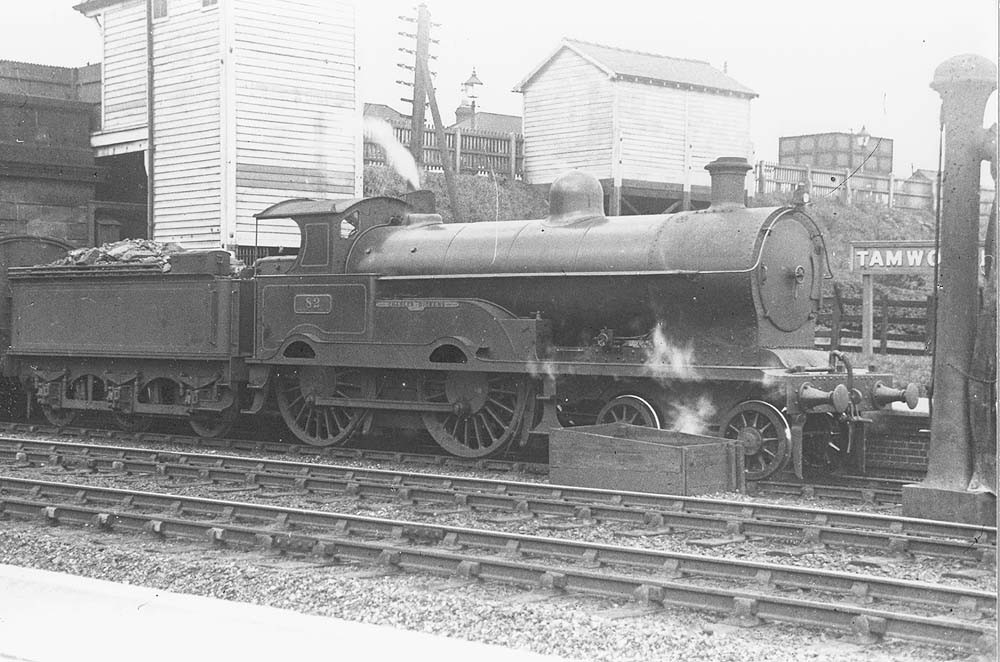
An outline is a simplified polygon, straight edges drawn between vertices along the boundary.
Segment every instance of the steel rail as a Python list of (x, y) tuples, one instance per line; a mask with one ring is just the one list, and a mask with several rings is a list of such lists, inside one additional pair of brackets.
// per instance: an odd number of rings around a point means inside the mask
[(502, 472), (538, 474), (548, 474), (548, 464), (493, 458), (470, 458), (405, 451), (337, 447), (333, 446), (321, 447), (294, 443), (261, 441), (232, 438), (207, 438), (191, 435), (151, 432), (134, 433), (102, 428), (72, 427), (61, 427), (19, 422), (0, 422), (0, 434), (29, 434), (50, 437), (64, 437), (186, 446), (193, 446), (201, 449), (284, 454), (334, 459), (397, 463), (446, 468), (450, 467)]
[[(37, 434), (47, 436), (67, 436), (127, 442), (155, 443), (191, 446), (203, 449), (284, 454), (316, 457), (331, 460), (347, 460), (395, 463), (426, 467), (472, 469), (476, 470), (539, 475), (548, 475), (548, 464), (543, 463), (493, 458), (466, 458), (440, 454), (372, 449), (357, 449), (337, 447), (317, 447), (303, 444), (257, 441), (232, 438), (202, 438), (197, 436), (150, 432), (134, 433), (98, 428), (44, 426), (32, 423), (0, 422), (0, 433)], [(848, 479), (851, 484), (806, 484), (773, 480), (753, 482), (747, 486), (756, 493), (781, 496), (842, 500), (857, 503), (890, 504), (901, 504), (901, 485), (908, 481), (858, 477)]]
[(722, 535), (759, 536), (803, 541), (809, 544), (860, 546), (890, 553), (908, 552), (982, 561), (996, 561), (996, 529), (907, 518), (736, 501), (618, 491), (507, 481), (235, 457), (55, 442), (29, 442), (0, 439), (0, 460), (56, 464), (76, 458), (96, 470), (156, 474), (169, 477), (211, 481), (218, 483), (242, 483), (264, 487), (459, 505), (474, 509), (492, 509), (563, 517), (623, 522), (660, 529), (705, 530)]
[(839, 500), (861, 503), (899, 505), (902, 501), (902, 484), (913, 481), (905, 481), (889, 479), (858, 478), (849, 482), (807, 484), (796, 482), (787, 482), (776, 480), (769, 480), (748, 484), (748, 491), (767, 495)]
[[(626, 598), (726, 613), (748, 624), (764, 620), (826, 628), (868, 636), (897, 638), (929, 644), (984, 651), (995, 645), (995, 624), (984, 623), (982, 617), (996, 617), (995, 596), (985, 592), (826, 571), (733, 561), (521, 535), (223, 501), (46, 482), (3, 479), (3, 491), (25, 494), (27, 498), (0, 496), (0, 515), (139, 532), (241, 546), (253, 546), (389, 565), (403, 570), (457, 575), (598, 596)], [(701, 586), (676, 580), (687, 575), (715, 578), (724, 582), (739, 578), (761, 588), (791, 587), (849, 595), (856, 601), (875, 599), (939, 607), (951, 617), (917, 615), (855, 605), (785, 597), (754, 590)], [(545, 556), (584, 563), (592, 568), (544, 565), (519, 559), (525, 556)], [(630, 565), (648, 574), (630, 575), (593, 571), (593, 565)], [(486, 556), (457, 551), (466, 547), (495, 552)], [(373, 534), (388, 538), (382, 542), (369, 539)], [(649, 572), (667, 574), (665, 578), (652, 577)], [(961, 620), (956, 614), (978, 620)]]

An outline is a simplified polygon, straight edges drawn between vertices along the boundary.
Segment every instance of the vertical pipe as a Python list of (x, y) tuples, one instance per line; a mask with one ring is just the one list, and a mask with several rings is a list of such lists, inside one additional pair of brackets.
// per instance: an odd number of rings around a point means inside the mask
[(868, 363), (872, 360), (873, 348), (873, 319), (874, 313), (873, 290), (873, 275), (869, 273), (865, 273), (862, 277), (862, 287), (863, 291), (862, 308), (862, 352), (865, 362)]
[(966, 490), (972, 471), (971, 431), (968, 414), (969, 395), (967, 377), (970, 373), (979, 303), (978, 294), (978, 263), (980, 164), (983, 157), (983, 117), (986, 102), (997, 85), (995, 64), (979, 56), (959, 56), (942, 63), (936, 70), (931, 87), (941, 95), (945, 137), (945, 162), (942, 180), (940, 238), (937, 257), (939, 274), (937, 305), (933, 394), (933, 410), (926, 485), (957, 490)]

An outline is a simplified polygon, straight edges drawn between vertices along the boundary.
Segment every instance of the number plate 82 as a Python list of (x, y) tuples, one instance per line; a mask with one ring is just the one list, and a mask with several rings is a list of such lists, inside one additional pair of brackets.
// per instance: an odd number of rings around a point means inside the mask
[(332, 312), (332, 296), (328, 294), (297, 294), (294, 298), (294, 313), (299, 314), (328, 314)]

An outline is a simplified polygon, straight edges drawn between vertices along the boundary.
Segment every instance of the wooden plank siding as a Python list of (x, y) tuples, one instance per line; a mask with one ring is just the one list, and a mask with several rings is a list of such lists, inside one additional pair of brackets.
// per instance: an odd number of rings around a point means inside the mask
[(146, 21), (144, 0), (135, 0), (108, 9), (103, 15), (103, 66), (102, 131), (108, 132), (146, 126), (147, 119), (146, 112)]
[(575, 53), (564, 49), (550, 61), (545, 70), (531, 86), (524, 90), (524, 158), (525, 178), (533, 184), (549, 183), (569, 169), (581, 169), (599, 178), (610, 178), (612, 174), (612, 142), (614, 103), (612, 84), (605, 73)]
[[(678, 65), (676, 60), (645, 54), (568, 41), (519, 85), (524, 101), (524, 170), (526, 180), (534, 184), (547, 184), (570, 168), (579, 168), (618, 187), (646, 183), (652, 190), (665, 184), (677, 187), (710, 186), (710, 177), (703, 167), (720, 156), (753, 157), (750, 137), (750, 101), (754, 93), (700, 62)], [(733, 87), (718, 89), (703, 82), (720, 80)], [(681, 76), (680, 80), (655, 78), (658, 73)]]
[(720, 156), (744, 156), (749, 160), (753, 155), (750, 140), (750, 100), (742, 97), (726, 96), (616, 80), (614, 84), (619, 98), (619, 120), (621, 131), (623, 179), (684, 184), (685, 142), (690, 146), (690, 185), (710, 186), (710, 175), (703, 167)]
[(648, 85), (616, 80), (614, 85), (619, 98), (619, 122), (621, 133), (622, 167), (622, 178), (655, 182), (683, 183), (684, 163), (684, 138), (686, 130), (685, 111), (685, 92), (669, 88), (654, 88)]
[[(357, 68), (354, 3), (350, 0), (223, 0), (206, 8), (202, 0), (167, 0), (167, 16), (153, 20), (154, 76), (154, 238), (194, 248), (247, 245), (298, 246), (298, 231), (294, 223), (270, 222), (257, 229), (253, 215), (279, 201), (295, 197), (352, 198), (362, 195), (362, 107), (357, 95)], [(146, 0), (118, 0), (96, 7), (92, 15), (101, 15), (104, 43), (103, 118), (101, 131), (93, 137), (107, 149), (145, 149), (145, 136), (138, 133), (147, 126)]]
[(696, 92), (687, 92), (689, 104), (688, 108), (691, 149), (691, 185), (711, 186), (710, 174), (703, 167), (719, 157), (744, 157), (751, 163), (753, 156), (753, 148), (750, 138), (751, 100), (744, 97), (719, 95)]
[(307, 0), (244, 0), (235, 7), (235, 140), (236, 240), (241, 245), (266, 245), (297, 246), (300, 241), (295, 223), (279, 221), (256, 222), (252, 215), (275, 203), (293, 197), (347, 198), (360, 196), (360, 158), (361, 113), (356, 92), (355, 18), (352, 3), (331, 0), (323, 3)]
[(154, 66), (155, 214), (154, 237), (157, 241), (176, 242), (188, 248), (215, 248), (224, 243), (220, 235), (221, 203), (222, 198), (221, 159), (222, 126), (219, 108), (221, 98), (220, 21), (217, 7), (203, 8), (201, 0), (170, 0), (168, 17), (154, 21)]

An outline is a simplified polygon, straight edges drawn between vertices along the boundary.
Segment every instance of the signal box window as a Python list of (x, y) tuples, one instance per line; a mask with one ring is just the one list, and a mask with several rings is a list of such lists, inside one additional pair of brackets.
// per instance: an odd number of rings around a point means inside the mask
[(162, 19), (168, 17), (168, 0), (153, 0), (152, 12), (153, 12), (152, 19)]

